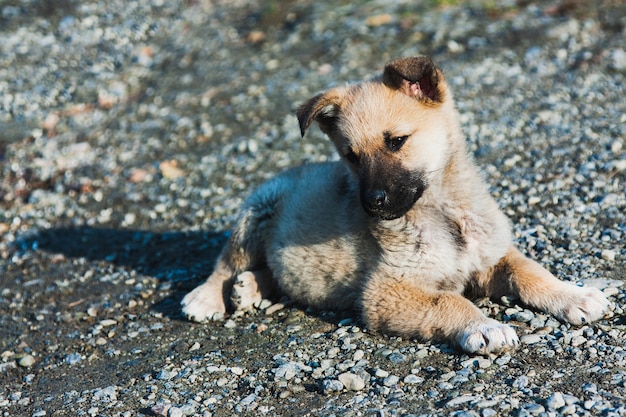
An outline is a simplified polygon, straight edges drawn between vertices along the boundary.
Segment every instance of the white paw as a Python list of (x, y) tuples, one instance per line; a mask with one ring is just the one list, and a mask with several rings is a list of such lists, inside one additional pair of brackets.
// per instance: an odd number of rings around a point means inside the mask
[(252, 308), (254, 304), (260, 302), (262, 299), (262, 295), (258, 284), (257, 277), (249, 270), (238, 275), (235, 279), (231, 297), (231, 300), (236, 310), (246, 311)]
[(471, 353), (485, 354), (515, 348), (519, 345), (519, 339), (514, 329), (511, 327), (491, 319), (486, 318), (484, 322), (473, 324), (461, 331), (457, 338), (458, 345), (466, 352)]
[(556, 314), (559, 318), (575, 325), (580, 325), (601, 319), (608, 310), (610, 304), (608, 300), (601, 290), (593, 287), (582, 287), (568, 286), (569, 295), (567, 305), (565, 305), (561, 311)]
[(223, 296), (222, 289), (215, 286), (207, 282), (199, 286), (185, 296), (181, 303), (183, 312), (189, 319), (197, 322), (201, 322), (207, 320), (222, 320), (226, 312), (226, 308)]

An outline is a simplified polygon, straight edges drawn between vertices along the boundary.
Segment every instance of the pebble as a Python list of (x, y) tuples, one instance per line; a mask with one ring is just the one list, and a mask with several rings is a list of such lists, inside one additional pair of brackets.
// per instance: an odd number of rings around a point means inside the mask
[(236, 367), (231, 367), (230, 370), (232, 373), (238, 376), (242, 376), (245, 371), (242, 367), (234, 366)]
[(67, 355), (65, 359), (65, 362), (70, 365), (74, 365), (79, 363), (82, 359), (81, 355), (78, 353), (72, 353), (68, 355)]
[(554, 411), (560, 409), (560, 408), (565, 406), (565, 400), (562, 393), (560, 392), (556, 392), (552, 394), (551, 394), (546, 401), (546, 406), (549, 410)]
[(181, 417), (184, 415), (182, 409), (178, 407), (172, 406), (168, 411), (167, 417)]
[(362, 390), (365, 386), (365, 381), (359, 376), (350, 372), (346, 372), (339, 375), (338, 380), (343, 384), (346, 389), (354, 391), (358, 391)]
[(446, 404), (447, 407), (456, 407), (460, 405), (465, 404), (469, 402), (480, 400), (480, 397), (468, 395), (460, 395), (448, 401)]
[(237, 323), (233, 320), (231, 319), (229, 319), (225, 321), (223, 326), (228, 329), (232, 329), (237, 327)]
[(517, 389), (519, 390), (525, 388), (529, 383), (529, 379), (527, 376), (523, 375), (514, 380), (511, 385), (512, 387)]
[(607, 249), (603, 249), (601, 253), (601, 258), (607, 261), (614, 262), (616, 259), (617, 253), (615, 250)]
[(387, 359), (396, 364), (402, 363), (407, 361), (407, 357), (403, 354), (398, 352), (393, 352), (387, 356)]
[(394, 375), (388, 375), (390, 376), (385, 377), (383, 381), (383, 385), (389, 387), (395, 386), (395, 385), (399, 383), (400, 379), (398, 376)]
[(175, 371), (170, 371), (165, 369), (161, 369), (163, 370), (160, 370), (156, 377), (160, 380), (169, 380), (175, 377), (178, 373)]
[(534, 317), (534, 313), (528, 310), (524, 310), (522, 311), (517, 312), (513, 315), (513, 319), (519, 322), (526, 323), (526, 322), (530, 322)]
[(521, 343), (524, 344), (529, 345), (536, 344), (541, 342), (545, 339), (544, 338), (542, 334), (526, 334), (528, 335), (523, 335), (520, 339)]
[(587, 340), (585, 337), (578, 335), (580, 336), (574, 336), (571, 340), (570, 344), (575, 347), (579, 346), (587, 342)]
[(545, 408), (542, 405), (534, 403), (528, 403), (523, 405), (523, 408), (532, 415), (539, 415), (545, 412)]
[(36, 362), (35, 359), (32, 355), (24, 355), (23, 357), (19, 359), (18, 364), (18, 365), (22, 367), (27, 368), (31, 367)]
[(324, 380), (322, 383), (323, 392), (326, 394), (343, 390), (344, 386), (339, 380)]

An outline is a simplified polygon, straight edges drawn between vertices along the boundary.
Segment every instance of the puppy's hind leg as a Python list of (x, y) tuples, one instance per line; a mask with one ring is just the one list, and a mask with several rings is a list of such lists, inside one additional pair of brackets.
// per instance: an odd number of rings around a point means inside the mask
[(252, 309), (258, 303), (262, 300), (270, 297), (274, 291), (275, 287), (273, 277), (268, 269), (253, 271), (245, 271), (238, 275), (234, 280), (234, 284), (230, 299), (233, 306), (236, 311), (244, 311)]
[[(250, 197), (243, 209), (238, 222), (227, 244), (218, 260), (214, 271), (205, 282), (185, 296), (181, 303), (184, 314), (192, 320), (200, 322), (205, 320), (220, 319), (229, 311), (242, 308), (241, 302), (253, 304), (258, 296), (267, 297), (270, 285), (256, 285), (256, 275), (265, 270), (264, 282), (270, 280), (272, 276), (266, 268), (265, 251), (266, 242), (280, 195), (278, 192), (268, 192), (268, 186), (260, 189)], [(237, 285), (235, 292), (233, 286)], [(245, 283), (251, 285), (241, 285)]]
[(512, 246), (507, 253), (496, 266), (479, 277), (479, 286), (483, 288), (488, 296), (495, 297), (509, 295), (519, 298), (524, 304), (552, 314), (560, 320), (578, 325), (591, 322), (600, 319), (608, 311), (609, 302), (605, 295), (597, 288), (589, 287), (579, 287), (569, 283), (561, 281), (536, 262), (526, 257)]

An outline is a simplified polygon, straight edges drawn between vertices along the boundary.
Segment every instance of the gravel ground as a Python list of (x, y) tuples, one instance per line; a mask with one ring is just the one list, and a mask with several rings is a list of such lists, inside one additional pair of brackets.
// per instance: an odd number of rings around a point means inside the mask
[[(541, 2), (469, 2), (459, 6), (434, 7), (434, 2), (382, 1), (322, 3), (310, 0), (250, 1), (0, 0), (0, 414), (4, 416), (229, 416), (233, 415), (360, 416), (440, 415), (479, 416), (626, 415), (626, 267), (626, 100), (625, 6), (620, 0)], [(602, 288), (615, 305), (605, 319), (591, 326), (572, 327), (506, 299), (499, 303), (476, 300), (489, 315), (517, 326), (523, 347), (498, 357), (468, 357), (448, 347), (370, 334), (350, 317), (266, 303), (258, 312), (207, 325), (191, 324), (180, 315), (179, 300), (208, 275), (247, 190), (286, 167), (334, 157), (330, 145), (317, 130), (300, 139), (294, 108), (317, 91), (378, 72), (390, 57), (428, 53), (444, 70), (457, 100), (468, 142), (504, 211), (514, 220), (515, 237), (520, 247), (563, 279)]]

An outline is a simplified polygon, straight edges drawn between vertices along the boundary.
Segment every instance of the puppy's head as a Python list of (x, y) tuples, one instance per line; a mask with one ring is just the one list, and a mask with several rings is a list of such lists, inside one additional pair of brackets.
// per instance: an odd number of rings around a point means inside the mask
[(414, 57), (392, 61), (386, 64), (383, 75), (357, 85), (335, 88), (312, 98), (299, 107), (297, 112), (302, 135), (315, 120), (323, 131), (333, 141), (343, 158), (356, 176), (359, 184), (361, 204), (368, 214), (386, 220), (394, 219), (404, 215), (412, 208), (432, 182), (437, 180), (447, 161), (450, 151), (449, 136), (456, 117), (442, 72), (427, 57)]

